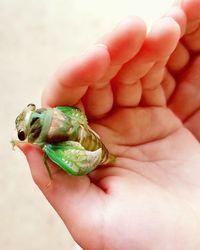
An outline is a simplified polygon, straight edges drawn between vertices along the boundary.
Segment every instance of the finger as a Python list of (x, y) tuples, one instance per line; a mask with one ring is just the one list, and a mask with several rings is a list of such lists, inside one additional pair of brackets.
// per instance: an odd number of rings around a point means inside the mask
[[(41, 149), (41, 148), (35, 145), (29, 144), (19, 144), (18, 146), (20, 150), (24, 153), (27, 158), (28, 162), (30, 157), (31, 164), (32, 164), (36, 167), (32, 168), (33, 167), (30, 168), (33, 179), (38, 186), (43, 190), (44, 189), (45, 190), (51, 181), (50, 178), (49, 174), (46, 167), (44, 163), (44, 154)], [(59, 170), (58, 166), (55, 165), (50, 163), (50, 165), (49, 166), (52, 177), (59, 172)]]
[(165, 16), (168, 17), (166, 16), (173, 18), (179, 26), (181, 32), (181, 36), (185, 34), (186, 27), (187, 21), (186, 15), (185, 14), (183, 10), (181, 9), (180, 4), (179, 5), (173, 6), (170, 10)]
[(109, 51), (110, 56), (111, 60), (111, 65), (121, 65), (128, 61), (138, 52), (142, 45), (144, 41), (146, 33), (146, 27), (144, 22), (138, 17), (130, 17), (124, 21), (119, 24), (112, 32), (103, 37), (100, 41), (102, 43), (106, 45)]
[(199, 27), (200, 15), (200, 2), (197, 0), (183, 0), (181, 6), (182, 4), (182, 8), (185, 13), (186, 14), (188, 23), (187, 22), (186, 34), (189, 34), (193, 32)]
[(100, 87), (104, 84), (108, 83), (117, 73), (123, 64), (129, 61), (133, 57), (137, 54), (143, 44), (146, 34), (146, 27), (144, 23), (140, 18), (136, 17), (130, 17), (124, 21), (119, 24), (113, 31), (102, 38), (100, 42), (106, 45), (108, 49), (110, 55), (111, 61), (109, 69), (100, 81), (94, 84), (96, 87)]
[(182, 40), (185, 46), (192, 52), (199, 52), (200, 50), (200, 23), (199, 21), (199, 25), (198, 29), (193, 32), (189, 34), (184, 36)]
[(152, 90), (158, 87), (162, 81), (165, 73), (165, 70), (166, 60), (162, 60), (160, 61), (155, 63), (154, 65), (149, 71), (142, 79), (142, 86), (143, 90)]
[(98, 119), (102, 117), (112, 109), (113, 105), (113, 94), (112, 89), (110, 84), (108, 84), (103, 87), (97, 89), (95, 88), (89, 87), (86, 93), (83, 98), (83, 102), (86, 114), (90, 120), (93, 119)]
[(160, 85), (153, 89), (145, 89), (142, 91), (142, 95), (141, 104), (143, 106), (166, 106), (166, 99), (164, 91), (161, 85)]
[(139, 103), (141, 99), (142, 93), (142, 88), (141, 81), (139, 81), (134, 84), (126, 84), (114, 82), (113, 85), (113, 90), (115, 102), (117, 105), (125, 107), (136, 107)]
[(171, 55), (167, 63), (167, 66), (170, 71), (174, 73), (179, 73), (188, 63), (190, 59), (190, 54), (184, 45), (180, 42), (179, 42), (175, 50), (174, 51)]
[(192, 21), (196, 19), (200, 19), (200, 1), (196, 0), (183, 0), (182, 3), (182, 7), (187, 16), (188, 21)]
[(195, 21), (191, 21), (187, 23), (185, 34), (190, 34), (196, 31), (199, 27), (199, 20), (193, 20)]
[(174, 78), (169, 72), (167, 69), (166, 69), (163, 81), (162, 81), (161, 85), (163, 88), (163, 92), (164, 90), (166, 100), (168, 101), (171, 96), (172, 95), (174, 91), (176, 86), (176, 82)]
[(161, 83), (163, 81), (165, 72), (165, 68), (166, 60), (162, 60), (162, 61), (155, 63), (151, 70), (142, 78), (142, 99), (141, 101), (142, 105), (149, 106), (165, 106), (166, 104), (166, 99)]
[[(67, 178), (71, 179), (72, 182), (74, 178), (75, 180), (76, 178), (77, 177), (70, 176), (60, 169), (60, 167), (50, 161), (48, 162), (50, 170), (51, 170), (53, 179), (51, 185), (50, 186), (48, 185), (50, 181), (50, 177), (46, 168), (43, 158), (44, 154), (42, 150), (38, 146), (31, 144), (23, 144), (18, 146), (25, 155), (30, 166), (31, 173), (34, 181), (43, 192), (50, 191), (56, 185), (57, 181), (57, 179), (61, 179), (61, 178), (65, 179)], [(61, 185), (63, 184), (62, 182)]]
[[(174, 49), (176, 45), (178, 39), (180, 35), (180, 30), (177, 23), (171, 18), (165, 17), (158, 22), (152, 29), (145, 40), (144, 44), (137, 56), (124, 65), (120, 71), (117, 75), (115, 79), (118, 85), (121, 83), (121, 89), (120, 90), (119, 86), (115, 94), (116, 98), (116, 103), (121, 106), (126, 106), (127, 95), (125, 90), (121, 90), (124, 89), (125, 84), (133, 85), (137, 82), (143, 77), (149, 73), (148, 77), (150, 80), (150, 74), (151, 75), (150, 71), (156, 62), (167, 58)], [(136, 98), (137, 101), (140, 97), (140, 94), (138, 91)], [(118, 104), (117, 101), (119, 99), (119, 95), (121, 102)], [(163, 68), (161, 68), (160, 73), (162, 75)], [(154, 68), (151, 72), (155, 72)], [(154, 78), (156, 74), (153, 75), (152, 78)], [(156, 72), (158, 76), (160, 74)], [(160, 84), (160, 82), (159, 82), (155, 84)], [(156, 64), (155, 68), (158, 66)], [(124, 96), (121, 94), (124, 93)]]
[(170, 107), (183, 121), (193, 114), (200, 106), (200, 90), (199, 92), (200, 86), (199, 76), (200, 62), (200, 57), (196, 57), (193, 61), (190, 66), (185, 71), (181, 77), (175, 92), (170, 101)]
[(110, 66), (104, 76), (99, 80), (93, 83), (88, 89), (86, 94), (84, 98), (84, 103), (87, 114), (91, 117), (95, 118), (99, 118), (103, 116), (111, 110), (113, 103), (113, 97), (112, 90), (110, 85), (110, 81), (116, 74), (119, 70), (123, 64), (129, 60), (138, 52), (142, 45), (145, 37), (146, 32), (146, 28), (144, 22), (140, 19), (136, 17), (133, 17), (126, 20), (116, 27), (112, 32), (108, 34), (99, 41), (104, 44), (105, 44), (108, 49), (110, 55), (111, 61)]
[(169, 56), (175, 48), (176, 42), (180, 36), (180, 30), (178, 25), (172, 18), (166, 17), (158, 21), (155, 25), (150, 32), (146, 39), (142, 48), (136, 57), (135, 57), (126, 64), (122, 68), (116, 77), (116, 81), (124, 83), (129, 84), (135, 83), (149, 71), (156, 61), (158, 61)]
[[(167, 64), (168, 70), (172, 71), (173, 73), (178, 72), (185, 67), (189, 60), (189, 53), (186, 48), (185, 48), (181, 42), (179, 42), (175, 49), (170, 56), (170, 57)], [(170, 16), (171, 17), (178, 23), (181, 31), (181, 35), (179, 36), (183, 36), (185, 33), (186, 28), (187, 24), (187, 18), (185, 13), (181, 8), (181, 2), (183, 1), (179, 1), (175, 3), (175, 4), (170, 10), (167, 14), (166, 16)]]
[(167, 50), (166, 53), (166, 57), (161, 60), (155, 63), (154, 65), (149, 71), (142, 79), (142, 101), (140, 102), (146, 106), (165, 106), (166, 104), (166, 100), (165, 95), (163, 89), (161, 85), (162, 81), (163, 81), (166, 70), (165, 68), (167, 60), (172, 52), (172, 48), (176, 48), (179, 37), (180, 39), (180, 35), (179, 31), (174, 29), (174, 33), (171, 33), (171, 46), (172, 46), (168, 51), (169, 54), (167, 56)]
[(66, 63), (57, 73), (54, 79), (51, 84), (47, 86), (43, 94), (43, 104), (46, 106), (69, 105), (74, 105), (79, 102), (82, 97), (85, 93), (89, 85), (98, 80), (104, 75), (110, 63), (110, 59), (108, 51), (106, 47), (101, 45), (96, 45), (95, 47), (79, 57), (70, 62)]
[[(165, 96), (161, 83), (163, 81), (166, 70), (165, 69), (167, 58), (170, 56), (171, 50), (168, 50), (169, 54), (167, 55), (166, 53), (166, 57), (159, 61), (154, 64), (154, 65), (149, 71), (142, 79), (142, 90), (143, 88), (142, 95), (142, 103), (143, 103), (147, 106), (165, 106), (166, 104), (166, 100)], [(174, 43), (175, 44), (171, 46), (175, 47), (176, 45), (180, 35), (177, 31), (176, 36), (172, 35), (171, 40), (171, 45), (173, 40)]]

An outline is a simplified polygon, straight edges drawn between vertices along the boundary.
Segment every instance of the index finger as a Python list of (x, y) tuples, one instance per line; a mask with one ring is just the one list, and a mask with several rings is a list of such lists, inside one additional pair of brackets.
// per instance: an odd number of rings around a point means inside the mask
[(80, 102), (81, 98), (83, 97), (86, 92), (88, 87), (95, 81), (97, 81), (104, 75), (108, 68), (110, 64), (110, 58), (109, 53), (106, 46), (100, 44), (96, 46), (80, 56), (70, 61), (66, 62), (60, 70), (55, 74), (54, 78), (50, 84), (46, 86), (45, 90), (43, 92), (42, 102), (44, 106), (51, 106), (66, 105), (73, 106)]

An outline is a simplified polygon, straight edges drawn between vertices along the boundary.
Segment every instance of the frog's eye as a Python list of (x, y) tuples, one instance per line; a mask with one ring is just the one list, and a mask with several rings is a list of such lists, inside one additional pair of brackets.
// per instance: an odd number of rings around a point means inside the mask
[(30, 126), (33, 126), (36, 122), (37, 121), (39, 120), (39, 117), (36, 117), (32, 118), (32, 119), (30, 123)]
[(20, 141), (24, 141), (26, 137), (25, 134), (26, 133), (22, 130), (18, 132), (18, 137)]

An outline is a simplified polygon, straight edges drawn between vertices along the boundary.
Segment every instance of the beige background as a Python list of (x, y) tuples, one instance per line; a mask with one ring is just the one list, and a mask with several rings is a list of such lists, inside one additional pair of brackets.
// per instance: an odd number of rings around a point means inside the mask
[(76, 55), (89, 47), (102, 35), (111, 29), (122, 19), (131, 15), (137, 15), (142, 17), (150, 24), (168, 10), (172, 0), (124, 0), (120, 1), (112, 0), (86, 0), (82, 1), (72, 0), (0, 0), (0, 123), (0, 249), (5, 250), (41, 250), (74, 249), (74, 242), (60, 219), (42, 195), (31, 179), (28, 167), (23, 155), (17, 150), (13, 152), (9, 143), (13, 130), (15, 117), (25, 105), (31, 102), (39, 104), (42, 89), (58, 66), (67, 58)]

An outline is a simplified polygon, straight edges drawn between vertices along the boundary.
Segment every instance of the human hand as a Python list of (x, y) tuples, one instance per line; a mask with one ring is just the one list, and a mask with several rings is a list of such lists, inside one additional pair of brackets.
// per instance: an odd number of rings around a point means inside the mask
[[(170, 86), (169, 75), (166, 70), (172, 67), (172, 62), (166, 66), (168, 59), (178, 43), (180, 36), (180, 29), (184, 31), (185, 13), (177, 6), (173, 11), (172, 18), (162, 18), (145, 38), (145, 26), (142, 21), (137, 18), (129, 19), (100, 41), (107, 47), (97, 46), (92, 50), (64, 66), (58, 73), (52, 83), (45, 91), (43, 97), (43, 103), (50, 106), (61, 105), (77, 105), (85, 110), (92, 128), (99, 133), (103, 141), (111, 153), (117, 156), (116, 164), (98, 168), (88, 176), (78, 177), (69, 176), (62, 171), (58, 171), (55, 165), (51, 165), (54, 172), (52, 185), (47, 188), (48, 176), (41, 157), (41, 151), (37, 148), (26, 144), (23, 148), (29, 162), (34, 180), (52, 205), (61, 217), (75, 240), (85, 249), (166, 249), (198, 249), (200, 244), (198, 234), (200, 225), (198, 221), (200, 214), (199, 190), (200, 162), (200, 154), (199, 143), (167, 106), (167, 101), (174, 91)], [(174, 96), (169, 104), (174, 111), (178, 102)]]

